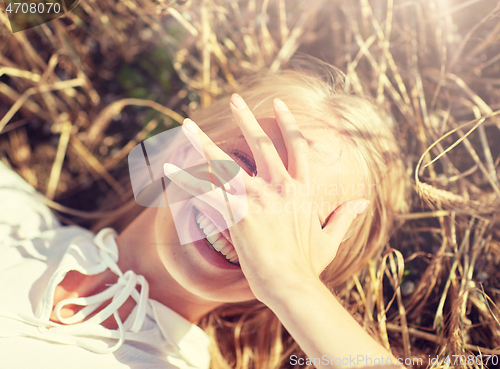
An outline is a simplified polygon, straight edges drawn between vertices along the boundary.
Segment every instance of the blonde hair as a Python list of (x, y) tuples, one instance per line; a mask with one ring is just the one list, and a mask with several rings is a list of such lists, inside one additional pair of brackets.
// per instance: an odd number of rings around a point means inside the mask
[[(405, 208), (405, 187), (406, 178), (399, 151), (388, 116), (367, 97), (355, 96), (344, 90), (342, 83), (344, 78), (336, 69), (324, 63), (314, 62), (313, 66), (320, 66), (323, 71), (311, 71), (309, 60), (302, 60), (293, 69), (272, 73), (263, 73), (246, 78), (237, 92), (242, 96), (257, 118), (273, 117), (272, 102), (277, 96), (285, 102), (297, 120), (304, 119), (335, 127), (338, 137), (358, 154), (367, 170), (367, 181), (375, 186), (375, 191), (363, 196), (371, 201), (369, 209), (356, 219), (342, 243), (335, 259), (321, 274), (321, 280), (332, 290), (340, 285), (366, 265), (367, 261), (384, 246), (390, 236), (395, 214)], [(304, 358), (304, 353), (289, 335), (272, 311), (258, 301), (225, 304), (203, 317), (199, 324), (212, 339), (211, 351), (212, 357), (211, 368), (216, 369), (234, 368), (239, 369), (268, 369), (284, 367), (293, 353)], [(210, 137), (223, 129), (228, 136), (228, 123), (232, 122), (232, 114), (229, 108), (229, 96), (192, 114), (192, 118)], [(116, 227), (118, 220), (120, 228), (131, 222), (141, 209), (132, 202), (124, 206), (124, 212), (118, 212), (119, 216), (99, 222), (94, 228), (112, 225)]]

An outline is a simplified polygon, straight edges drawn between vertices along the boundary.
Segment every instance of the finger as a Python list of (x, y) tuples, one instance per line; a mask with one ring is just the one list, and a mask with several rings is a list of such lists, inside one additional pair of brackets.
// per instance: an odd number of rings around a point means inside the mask
[(274, 101), (274, 110), (277, 122), (280, 128), (287, 151), (288, 161), (288, 172), (292, 178), (302, 182), (308, 178), (308, 171), (309, 171), (307, 154), (308, 150), (308, 143), (299, 128), (293, 115), (283, 101), (277, 98)]
[(232, 160), (232, 158), (228, 155), (215, 144), (198, 126), (195, 122), (188, 118), (183, 121), (182, 129), (184, 133), (191, 143), (200, 154), (210, 160)]
[(185, 135), (196, 150), (202, 157), (206, 158), (206, 156), (200, 138), (199, 131), (201, 131), (195, 122), (188, 118), (186, 118), (183, 122), (182, 126), (182, 130)]
[(323, 228), (323, 235), (318, 242), (318, 244), (326, 245), (319, 250), (319, 251), (315, 264), (317, 273), (321, 273), (335, 258), (339, 249), (340, 244), (344, 241), (348, 231), (357, 215), (362, 209), (363, 203), (370, 203), (366, 200), (356, 200), (354, 201), (347, 202), (338, 207), (330, 216), (327, 223)]
[(164, 163), (164, 172), (167, 177), (178, 186), (188, 192), (193, 196), (199, 196), (203, 194), (211, 191), (214, 189), (214, 185), (207, 181), (197, 178), (176, 166), (169, 163)]
[(272, 141), (263, 130), (242, 98), (238, 94), (233, 94), (231, 98), (231, 109), (240, 128), (251, 150), (255, 160), (259, 177), (270, 180), (272, 176), (284, 176), (288, 174), (280, 157)]
[[(213, 184), (207, 181), (199, 179), (193, 176), (185, 171), (174, 165), (169, 163), (164, 163), (164, 173), (169, 179), (181, 189), (198, 198), (214, 208), (221, 214), (225, 214), (228, 212), (225, 198), (221, 191), (213, 191), (216, 189)], [(169, 194), (175, 194), (175, 191), (169, 192), (167, 190), (167, 195), (169, 202), (175, 202), (178, 200), (170, 198)], [(228, 194), (226, 195), (230, 196), (232, 195)]]
[(230, 181), (241, 170), (244, 181), (251, 178), (233, 159), (222, 150), (199, 128), (195, 122), (194, 122), (188, 118), (184, 120), (182, 128), (186, 136), (198, 152), (209, 161), (211, 173), (217, 178), (220, 183), (224, 184)]
[(342, 241), (352, 223), (357, 216), (362, 213), (368, 208), (370, 201), (365, 199), (359, 199), (343, 203), (330, 217), (327, 223), (323, 228), (323, 230), (330, 238), (332, 243), (338, 246)]

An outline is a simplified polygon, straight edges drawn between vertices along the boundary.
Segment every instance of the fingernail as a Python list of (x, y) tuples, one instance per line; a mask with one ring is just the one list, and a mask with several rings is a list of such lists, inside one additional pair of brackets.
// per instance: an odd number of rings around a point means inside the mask
[(198, 132), (198, 128), (195, 122), (188, 118), (186, 118), (183, 123), (183, 126), (189, 133), (193, 134), (197, 134)]
[(179, 170), (178, 169), (176, 166), (169, 163), (165, 163), (163, 167), (165, 175), (167, 176)]
[(276, 110), (283, 111), (287, 111), (289, 110), (284, 102), (278, 98), (275, 98), (274, 101), (274, 103)]
[(364, 200), (364, 201), (358, 204), (357, 203), (356, 210), (356, 216), (362, 213), (366, 210), (370, 203), (370, 201), (368, 200)]
[(236, 108), (241, 110), (247, 108), (247, 106), (242, 97), (237, 94), (233, 94), (231, 98), (231, 102)]

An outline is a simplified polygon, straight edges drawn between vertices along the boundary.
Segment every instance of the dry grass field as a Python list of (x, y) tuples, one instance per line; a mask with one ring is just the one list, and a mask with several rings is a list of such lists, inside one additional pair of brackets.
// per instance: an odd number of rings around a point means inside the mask
[[(45, 196), (43, 200), (53, 208), (64, 223), (88, 226), (131, 196), (126, 160), (128, 152), (144, 139), (182, 122), (189, 112), (210, 104), (211, 100), (238, 90), (238, 78), (265, 69), (276, 71), (286, 67), (294, 54), (310, 54), (334, 65), (347, 75), (346, 89), (357, 94), (368, 94), (393, 113), (407, 169), (410, 203), (386, 249), (337, 293), (364, 327), (398, 357), (423, 359), (407, 367), (481, 367), (480, 361), (453, 364), (454, 355), (500, 355), (500, 37), (500, 4), (492, 0), (293, 0), (194, 0), (170, 2), (159, 0), (82, 0), (79, 6), (64, 17), (23, 32), (12, 33), (6, 13), (0, 11), (0, 157)], [(444, 362), (448, 354), (452, 364)]]

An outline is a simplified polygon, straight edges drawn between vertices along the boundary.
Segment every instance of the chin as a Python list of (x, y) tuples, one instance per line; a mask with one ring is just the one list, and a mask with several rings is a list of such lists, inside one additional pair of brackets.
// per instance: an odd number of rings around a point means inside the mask
[(167, 269), (173, 278), (186, 290), (192, 294), (207, 300), (221, 302), (239, 302), (251, 300), (255, 298), (239, 266), (236, 268), (217, 255), (210, 255), (219, 259), (222, 266), (216, 265), (215, 266), (205, 259), (206, 255), (202, 255), (203, 251), (200, 252), (200, 248), (206, 248), (211, 254), (217, 252), (210, 250), (210, 246), (206, 244), (206, 240), (203, 239), (198, 241), (184, 245), (179, 245), (176, 250), (172, 250), (169, 258), (173, 263), (167, 262)]

